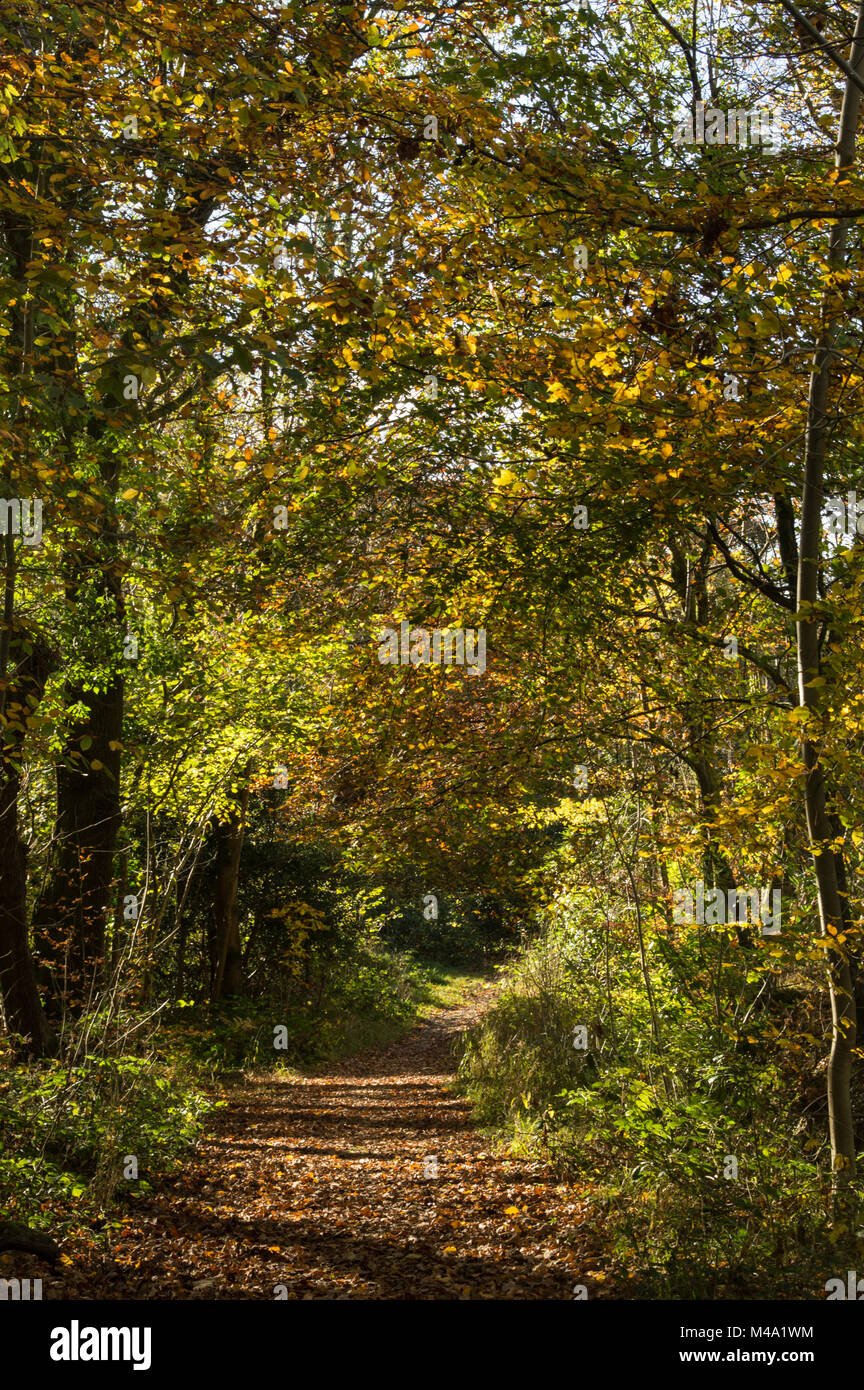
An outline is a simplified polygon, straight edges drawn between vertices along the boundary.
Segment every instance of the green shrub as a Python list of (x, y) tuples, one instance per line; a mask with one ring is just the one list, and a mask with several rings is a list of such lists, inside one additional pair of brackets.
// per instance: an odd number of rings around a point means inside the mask
[[(292, 977), (280, 988), (277, 980), (267, 998), (229, 1000), (217, 1006), (189, 1004), (175, 1011), (171, 1021), (171, 1043), (190, 1064), (212, 1074), (241, 1067), (262, 1068), (310, 1064), (392, 1039), (415, 1019), (425, 989), (426, 971), (406, 954), (385, 950), (372, 932), (355, 941), (345, 957), (313, 958), (300, 988)], [(287, 1048), (274, 1048), (274, 1028), (281, 1025), (287, 1029)]]
[[(485, 1122), (504, 1131), (517, 1150), (545, 1153), (564, 1176), (577, 1181), (602, 1231), (608, 1269), (632, 1296), (660, 1298), (715, 1297), (824, 1297), (824, 1279), (840, 1258), (829, 1236), (830, 1188), (822, 1137), (812, 1132), (790, 1092), (788, 1069), (770, 1047), (740, 1051), (731, 1036), (724, 1040), (710, 1018), (683, 996), (660, 948), (650, 954), (659, 1039), (655, 1035), (637, 953), (621, 936), (613, 954), (614, 1008), (609, 1006), (609, 939), (590, 919), (548, 928), (524, 946), (495, 1004), (469, 1037), (460, 1066), (461, 1081)], [(590, 1050), (573, 1049), (573, 1028), (588, 1028)]]
[[(110, 1053), (92, 1020), (82, 1019), (76, 1027), (77, 1037), (69, 1040), (70, 1060), (33, 1066), (8, 1065), (0, 1092), (0, 1207), (26, 1220), (47, 1202), (57, 1200), (60, 1210), (73, 1201), (78, 1209), (101, 1210), (121, 1189), (136, 1192), (146, 1188), (156, 1175), (171, 1168), (196, 1142), (210, 1103), (187, 1071), (155, 1053), (138, 1033), (137, 1051)], [(123, 1178), (124, 1156), (133, 1154), (138, 1164), (138, 1183), (128, 1184)], [(83, 1051), (78, 1044), (84, 1039), (100, 1051)]]

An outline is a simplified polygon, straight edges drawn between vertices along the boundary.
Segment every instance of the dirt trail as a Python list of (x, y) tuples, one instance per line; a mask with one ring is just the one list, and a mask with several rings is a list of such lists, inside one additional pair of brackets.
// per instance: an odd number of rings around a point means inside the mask
[(593, 1288), (583, 1230), (577, 1247), (570, 1243), (582, 1214), (573, 1191), (557, 1185), (545, 1165), (495, 1155), (471, 1125), (469, 1104), (451, 1092), (455, 1039), (480, 1013), (482, 991), (461, 1007), (439, 1011), (391, 1046), (319, 1068), (315, 1075), (286, 1081), (262, 1076), (229, 1093), (227, 1108), (216, 1113), (193, 1161), (140, 1204), (108, 1257), (85, 1271), (76, 1260), (45, 1296), (90, 1298), (275, 1299), (278, 1285), (289, 1299), (431, 1299), (464, 1298), (571, 1299), (576, 1282)]

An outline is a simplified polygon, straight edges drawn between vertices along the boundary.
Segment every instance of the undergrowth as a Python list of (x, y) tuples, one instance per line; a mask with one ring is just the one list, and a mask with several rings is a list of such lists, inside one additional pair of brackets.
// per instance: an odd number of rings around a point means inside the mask
[[(515, 1151), (545, 1155), (584, 1197), (603, 1236), (605, 1277), (626, 1296), (647, 1298), (824, 1297), (825, 1279), (843, 1273), (856, 1254), (852, 1236), (842, 1249), (831, 1223), (831, 1184), (821, 1108), (824, 1080), (808, 1071), (804, 1050), (784, 1041), (781, 1020), (805, 1008), (805, 989), (793, 971), (780, 975), (764, 1009), (751, 1013), (745, 1034), (729, 1024), (724, 999), (710, 1015), (699, 997), (679, 982), (698, 973), (685, 953), (701, 951), (703, 964), (720, 945), (707, 939), (694, 943), (653, 941), (648, 949), (655, 1006), (653, 1019), (636, 948), (599, 921), (552, 925), (524, 946), (494, 1005), (468, 1038), (459, 1074), (482, 1123), (506, 1135)], [(726, 971), (723, 987), (741, 987)], [(821, 1023), (811, 1016), (806, 1026), (815, 1032)]]
[(122, 1204), (150, 1191), (159, 1176), (173, 1170), (195, 1146), (209, 1113), (219, 1105), (224, 1074), (234, 1069), (293, 1068), (344, 1055), (395, 1039), (463, 973), (445, 965), (418, 962), (406, 953), (375, 948), (356, 952), (350, 960), (329, 963), (326, 980), (293, 981), (269, 998), (211, 1005), (187, 1001), (145, 1017), (107, 999), (64, 1030), (61, 1058), (26, 1064), (17, 1061), (8, 1043), (0, 1060), (0, 1214), (59, 1235), (84, 1222), (101, 1231)]

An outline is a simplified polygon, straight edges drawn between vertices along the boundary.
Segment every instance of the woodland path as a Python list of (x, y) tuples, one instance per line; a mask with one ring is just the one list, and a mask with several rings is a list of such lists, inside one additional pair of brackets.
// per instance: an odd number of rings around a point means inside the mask
[[(576, 1282), (600, 1292), (588, 1272), (594, 1268), (576, 1189), (559, 1185), (545, 1165), (490, 1152), (490, 1143), (472, 1128), (469, 1103), (451, 1092), (456, 1037), (482, 1012), (483, 990), (477, 990), (461, 1006), (437, 1011), (392, 1045), (317, 1068), (314, 1075), (275, 1080), (262, 1074), (227, 1093), (228, 1107), (216, 1112), (193, 1160), (135, 1208), (109, 1256), (77, 1258), (46, 1288), (46, 1297), (178, 1299), (274, 1299), (276, 1286), (285, 1285), (288, 1299), (571, 1299)], [(438, 1177), (424, 1177), (429, 1157), (437, 1158)]]

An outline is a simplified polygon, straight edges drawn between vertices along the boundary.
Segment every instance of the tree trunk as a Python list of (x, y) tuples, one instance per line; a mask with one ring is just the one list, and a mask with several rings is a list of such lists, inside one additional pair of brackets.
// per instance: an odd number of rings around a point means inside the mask
[[(694, 770), (699, 788), (703, 820), (702, 870), (705, 887), (720, 890), (728, 901), (729, 892), (736, 888), (735, 876), (715, 830), (716, 823), (722, 804), (722, 782), (706, 752), (706, 738), (689, 722), (687, 728), (691, 756), (690, 765)], [(747, 949), (753, 948), (752, 926), (736, 920), (734, 927), (738, 946)]]
[[(689, 764), (697, 777), (702, 813), (702, 876), (706, 888), (719, 889), (726, 895), (736, 887), (734, 875), (715, 828), (722, 805), (722, 778), (715, 768), (713, 729), (706, 727), (702, 715), (684, 709), (684, 718), (690, 755)], [(684, 620), (700, 630), (706, 626), (709, 616), (708, 571), (714, 551), (710, 531), (706, 528), (699, 557), (695, 565), (683, 553), (677, 545), (672, 546), (672, 580), (681, 601)], [(738, 945), (745, 948), (752, 947), (752, 934), (749, 927), (736, 921), (735, 929)]]
[(4, 730), (0, 782), (0, 984), (7, 1030), (20, 1039), (29, 1055), (41, 1056), (54, 1050), (54, 1039), (41, 1005), (29, 943), (27, 919), (27, 851), (19, 833), (18, 800), (21, 780), (20, 761), (27, 724), (42, 697), (52, 661), (47, 649), (39, 640), (12, 625), (7, 648), (13, 660), (20, 655), (14, 674), (4, 688), (7, 723)]
[[(818, 602), (828, 402), (835, 345), (840, 326), (840, 311), (834, 306), (835, 288), (826, 291), (822, 331), (815, 353), (809, 387), (797, 589), (798, 617), (796, 624), (799, 694), (799, 705), (814, 716), (803, 737), (806, 817), (817, 885), (821, 930), (827, 943), (829, 986), (832, 1014), (832, 1038), (827, 1081), (832, 1165), (838, 1187), (845, 1188), (855, 1173), (855, 1148), (851, 1093), (853, 1053), (856, 1043), (856, 1009), (848, 946), (838, 944), (834, 938), (842, 931), (844, 914), (832, 841), (831, 821), (826, 806), (825, 774), (820, 758), (824, 735), (821, 687), (811, 685), (820, 674), (819, 640), (821, 620), (812, 607)], [(841, 113), (836, 162), (838, 172), (852, 168), (862, 92), (847, 78)], [(831, 230), (828, 261), (833, 272), (845, 265), (848, 223), (840, 219)], [(864, 0), (858, 10), (851, 60), (855, 73), (864, 74)]]
[[(121, 819), (119, 791), (120, 753), (123, 713), (123, 679), (117, 674), (102, 692), (66, 689), (67, 703), (85, 702), (89, 716), (72, 728), (57, 773), (57, 804), (55, 826), (55, 860), (50, 880), (34, 914), (34, 930), (52, 1012), (61, 1006), (82, 1009), (103, 978), (106, 928), (114, 877), (114, 856)], [(82, 759), (80, 755), (82, 737), (92, 739)]]
[(217, 877), (214, 901), (214, 918), (216, 945), (216, 966), (210, 1002), (241, 995), (244, 985), (237, 901), (240, 859), (244, 834), (248, 789), (244, 789), (236, 809), (217, 825)]
[(18, 796), (21, 777), (6, 774), (0, 785), (0, 981), (6, 1025), (10, 1034), (21, 1039), (25, 1050), (31, 1055), (42, 1056), (49, 1048), (50, 1034), (40, 1002), (29, 944), (26, 910), (26, 849), (18, 831)]

